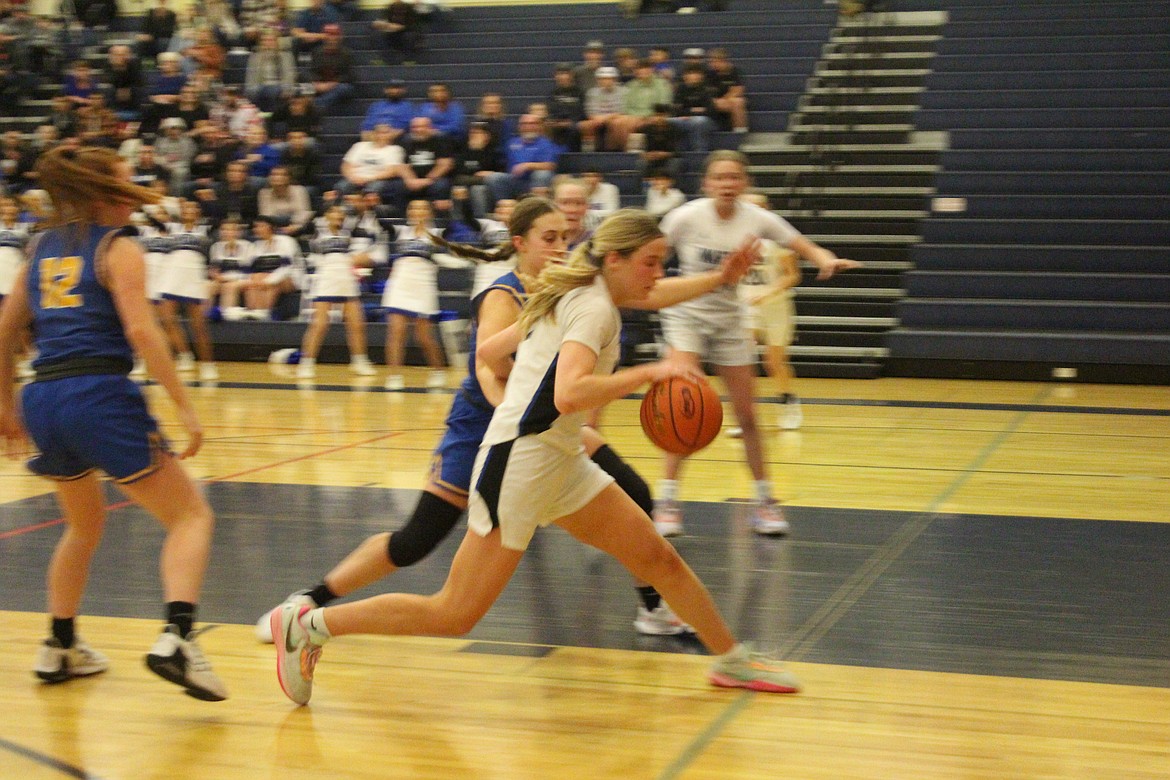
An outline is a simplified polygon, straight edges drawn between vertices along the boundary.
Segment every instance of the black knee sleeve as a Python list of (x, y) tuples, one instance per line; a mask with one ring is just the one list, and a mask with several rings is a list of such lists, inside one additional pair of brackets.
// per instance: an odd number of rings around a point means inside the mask
[(391, 533), (388, 543), (388, 557), (395, 566), (401, 568), (413, 565), (433, 551), (448, 535), (464, 510), (425, 490), (421, 496), (411, 517), (404, 527)]
[(640, 476), (607, 445), (603, 445), (593, 454), (592, 459), (597, 464), (607, 473), (613, 477), (620, 488), (633, 499), (635, 503), (649, 515), (653, 513), (653, 500), (649, 486)]

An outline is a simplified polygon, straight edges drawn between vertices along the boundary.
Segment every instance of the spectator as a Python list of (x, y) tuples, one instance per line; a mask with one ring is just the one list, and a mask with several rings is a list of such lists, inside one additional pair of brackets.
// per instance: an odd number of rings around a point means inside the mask
[(646, 193), (646, 200), (644, 208), (647, 212), (660, 219), (667, 213), (686, 202), (686, 196), (681, 191), (674, 187), (674, 178), (665, 170), (660, 170), (652, 173), (649, 177), (649, 186)]
[(586, 186), (585, 196), (588, 206), (588, 212), (585, 218), (584, 223), (587, 229), (592, 230), (609, 215), (621, 208), (620, 193), (616, 185), (605, 181), (603, 175), (595, 168), (582, 173), (582, 179)]
[(191, 57), (190, 50), (198, 44), (196, 38), (199, 28), (198, 20), (196, 16), (197, 8), (193, 3), (178, 12), (176, 29), (170, 40), (168, 52), (179, 54), (182, 59), (181, 66), (184, 73), (189, 76), (196, 70), (196, 62)]
[(197, 152), (197, 148), (194, 141), (184, 134), (187, 125), (183, 119), (176, 117), (164, 119), (160, 126), (163, 135), (155, 141), (154, 151), (160, 163), (171, 170), (170, 189), (174, 192), (182, 192), (189, 179), (191, 164)]
[(413, 2), (408, 3), (403, 0), (392, 0), (383, 12), (384, 19), (375, 19), (372, 24), (373, 28), (383, 33), (388, 48), (399, 53), (404, 64), (413, 64), (422, 45), (423, 39), (422, 21)]
[(191, 166), (187, 188), (182, 194), (186, 197), (193, 197), (195, 190), (212, 188), (217, 180), (228, 164), (236, 159), (240, 144), (226, 129), (210, 123), (206, 132), (194, 138), (197, 148)]
[(77, 137), (84, 145), (101, 146), (116, 149), (118, 145), (118, 134), (119, 122), (117, 116), (106, 106), (104, 93), (99, 91), (92, 96), (90, 104), (78, 109), (78, 131), (76, 135), (67, 138)]
[(142, 102), (143, 78), (140, 64), (133, 56), (129, 46), (122, 44), (115, 44), (108, 50), (105, 79), (109, 86), (108, 104), (122, 121), (133, 121), (139, 119), (139, 108)]
[(400, 79), (390, 79), (384, 90), (384, 99), (376, 102), (369, 108), (361, 126), (363, 134), (372, 131), (377, 124), (385, 124), (391, 129), (391, 141), (395, 140), (409, 128), (410, 120), (415, 116), (415, 107), (406, 97), (406, 84)]
[(168, 50), (171, 39), (177, 30), (177, 17), (174, 11), (167, 8), (167, 0), (157, 0), (143, 17), (140, 31), (137, 37), (138, 50), (139, 56), (145, 59), (155, 59), (160, 54)]
[(74, 103), (65, 95), (59, 94), (53, 97), (52, 104), (52, 109), (47, 119), (47, 123), (55, 127), (61, 137), (67, 137), (75, 134), (78, 130), (78, 119)]
[(172, 179), (172, 172), (155, 158), (155, 150), (153, 144), (144, 143), (139, 146), (136, 163), (131, 172), (131, 181), (142, 186), (150, 186), (153, 181), (160, 180), (166, 183), (169, 189), (169, 184)]
[(571, 66), (566, 63), (557, 65), (555, 72), (555, 86), (548, 100), (549, 110), (549, 118), (547, 124), (550, 138), (566, 151), (580, 151), (580, 134), (579, 125), (585, 118), (585, 97), (574, 80)]
[(222, 81), (226, 59), (226, 52), (224, 48), (216, 39), (215, 34), (210, 28), (202, 27), (195, 32), (194, 44), (183, 53), (191, 65), (191, 71), (202, 74), (212, 82)]
[(313, 198), (320, 189), (320, 155), (314, 146), (310, 144), (308, 135), (303, 130), (291, 130), (287, 133), (285, 146), (282, 153), (281, 165), (288, 170), (292, 181), (305, 187)]
[(582, 94), (587, 95), (592, 88), (596, 86), (596, 74), (599, 69), (604, 66), (605, 51), (604, 44), (596, 39), (588, 42), (583, 53), (583, 62), (574, 71), (574, 79)]
[(257, 191), (250, 181), (247, 172), (247, 164), (238, 160), (227, 164), (222, 180), (210, 188), (206, 188), (195, 191), (195, 196), (202, 204), (204, 213), (217, 224), (227, 217), (238, 221), (250, 223), (256, 218), (258, 211)]
[(222, 88), (220, 99), (213, 107), (211, 111), (211, 118), (213, 123), (228, 130), (234, 138), (241, 140), (245, 138), (249, 128), (263, 122), (259, 111), (256, 106), (240, 94), (240, 88), (235, 85), (227, 85)]
[(161, 119), (173, 114), (174, 105), (178, 102), (180, 92), (187, 80), (181, 69), (181, 56), (173, 52), (162, 52), (157, 58), (159, 70), (151, 76), (146, 102), (143, 107), (141, 132), (145, 133), (156, 133)]
[(466, 136), (467, 123), (465, 111), (461, 104), (451, 99), (451, 91), (445, 83), (434, 83), (428, 87), (428, 101), (420, 107), (417, 116), (427, 118), (434, 130), (444, 134), (455, 143), (462, 143)]
[(327, 35), (326, 27), (334, 26), (340, 30), (341, 17), (334, 8), (326, 4), (324, 0), (311, 0), (309, 6), (298, 13), (293, 24), (294, 52), (298, 57), (306, 57), (323, 45)]
[(289, 169), (278, 165), (273, 168), (268, 178), (268, 185), (258, 192), (258, 209), (260, 216), (269, 217), (278, 228), (280, 233), (292, 236), (300, 235), (311, 222), (314, 216), (308, 192), (304, 186), (292, 183)]
[(623, 104), (623, 117), (622, 121), (627, 133), (641, 132), (658, 105), (669, 105), (672, 101), (672, 90), (669, 83), (655, 75), (652, 63), (648, 60), (641, 60), (635, 68), (637, 78), (625, 85)]
[(555, 177), (552, 189), (552, 199), (558, 210), (564, 215), (567, 224), (566, 239), (568, 252), (590, 237), (592, 233), (585, 227), (585, 218), (588, 211), (588, 203), (586, 198), (587, 186), (583, 180), (567, 175)]
[(700, 47), (691, 47), (683, 50), (683, 61), (678, 79), (685, 70), (688, 66), (697, 66), (701, 68), (705, 77), (707, 76), (706, 51)]
[(187, 129), (185, 133), (195, 139), (211, 131), (210, 111), (204, 103), (197, 87), (193, 83), (189, 82), (180, 90), (178, 103), (174, 107), (173, 116), (182, 119)]
[(272, 138), (282, 138), (292, 131), (301, 131), (311, 138), (316, 138), (320, 133), (322, 118), (321, 113), (313, 102), (314, 88), (310, 85), (301, 85), (287, 101), (281, 101), (265, 123)]
[(248, 165), (248, 174), (251, 178), (254, 186), (258, 188), (265, 184), (272, 169), (279, 164), (281, 153), (279, 149), (268, 142), (267, 132), (262, 125), (258, 124), (249, 128), (243, 146), (240, 151), (240, 159)]
[[(596, 76), (597, 85), (588, 91), (585, 106), (586, 118), (580, 125), (582, 140), (582, 150), (592, 152), (599, 148), (605, 148), (611, 150), (624, 150), (628, 133), (627, 125), (622, 114), (624, 106), (624, 88), (617, 83), (617, 70), (609, 66), (598, 69)], [(604, 136), (604, 144), (598, 143), (598, 136)]]
[(673, 84), (676, 79), (676, 74), (673, 66), (670, 61), (670, 53), (668, 48), (660, 46), (656, 46), (649, 49), (648, 58), (654, 67), (655, 75), (666, 80), (669, 83)]
[(391, 143), (391, 128), (385, 123), (376, 125), (371, 134), (371, 141), (357, 141), (347, 152), (341, 164), (342, 179), (337, 183), (337, 191), (344, 195), (356, 192), (372, 192), (377, 194), (382, 201), (401, 213), (405, 190), (403, 164), (406, 159), (403, 147)]
[(351, 99), (355, 92), (353, 84), (352, 56), (348, 48), (343, 45), (341, 27), (336, 24), (325, 25), (323, 44), (313, 52), (311, 70), (313, 86), (316, 94), (315, 103), (317, 107), (323, 114), (328, 115), (335, 104)]
[(72, 65), (69, 72), (65, 74), (61, 92), (78, 108), (89, 105), (92, 97), (99, 90), (98, 86), (88, 62), (84, 60), (77, 60)]
[(73, 5), (77, 19), (87, 28), (110, 28), (117, 16), (117, 3), (113, 0), (74, 0)]
[(675, 117), (670, 121), (687, 135), (687, 147), (689, 151), (706, 153), (709, 149), (711, 134), (716, 126), (714, 117), (717, 111), (714, 101), (714, 92), (707, 79), (705, 70), (702, 65), (689, 64), (683, 69), (682, 82), (675, 91)]
[(619, 82), (623, 84), (628, 84), (638, 77), (636, 72), (640, 59), (636, 50), (628, 47), (622, 47), (615, 50), (614, 55), (614, 61), (618, 74)]
[(297, 73), (295, 60), (291, 52), (280, 48), (280, 38), (275, 30), (266, 30), (260, 36), (258, 49), (250, 55), (247, 62), (245, 80), (245, 94), (261, 111), (273, 112), (282, 100), (292, 95), (296, 85)]
[(418, 116), (411, 120), (409, 132), (402, 141), (406, 162), (403, 168), (403, 177), (407, 190), (407, 201), (422, 198), (432, 201), (439, 210), (449, 211), (450, 180), (449, 175), (454, 168), (455, 154), (454, 144), (450, 138), (436, 130), (427, 116)]
[(235, 17), (233, 7), (223, 0), (203, 0), (203, 13), (204, 23), (211, 32), (216, 42), (224, 48), (239, 46), (244, 40), (242, 30)]
[(708, 77), (715, 90), (715, 105), (718, 111), (718, 123), (724, 129), (730, 129), (737, 133), (748, 133), (747, 102), (743, 80), (739, 70), (729, 59), (725, 50), (720, 48), (711, 50), (709, 57)]
[(498, 93), (485, 93), (481, 98), (477, 115), (473, 118), (479, 122), (486, 125), (495, 145), (502, 148), (517, 132), (517, 124), (515, 120), (507, 116), (504, 100)]
[[(0, 23), (0, 49), (7, 54), (10, 64), (18, 71), (34, 78), (39, 75), (55, 81), (60, 80), (61, 53), (56, 41), (59, 35), (51, 19), (39, 15), (33, 18), (23, 6), (13, 6), (9, 16)], [(31, 84), (30, 89), (37, 85)]]
[(459, 155), (452, 175), (453, 187), (465, 189), (475, 217), (482, 218), (488, 211), (489, 197), (488, 179), (494, 173), (500, 173), (505, 169), (500, 147), (495, 142), (487, 125), (481, 122), (473, 121), (470, 126), (467, 148)]
[(286, 37), (290, 40), (288, 47), (291, 51), (291, 26), (288, 21), (287, 12), (287, 2), (283, 0), (243, 0), (239, 5), (238, 18), (245, 43), (250, 49), (257, 45), (262, 34), (268, 30), (274, 30), (281, 40), (283, 49)]
[(666, 171), (673, 179), (678, 177), (681, 169), (679, 154), (681, 147), (681, 132), (678, 127), (671, 124), (670, 119), (672, 108), (669, 104), (659, 104), (654, 107), (654, 113), (648, 122), (641, 129), (644, 139), (640, 162), (641, 171), (643, 178), (648, 178), (660, 171)]
[(24, 139), (19, 131), (11, 130), (4, 133), (0, 151), (0, 176), (3, 180), (4, 187), (9, 195), (15, 195), (23, 193), (35, 183), (36, 174), (34, 169), (37, 153)]
[(520, 134), (507, 143), (505, 155), (506, 172), (488, 175), (488, 184), (496, 201), (509, 198), (516, 199), (529, 192), (540, 195), (546, 195), (551, 184), (560, 152), (559, 147), (543, 134), (543, 128), (540, 120), (532, 114), (525, 114), (519, 121)]

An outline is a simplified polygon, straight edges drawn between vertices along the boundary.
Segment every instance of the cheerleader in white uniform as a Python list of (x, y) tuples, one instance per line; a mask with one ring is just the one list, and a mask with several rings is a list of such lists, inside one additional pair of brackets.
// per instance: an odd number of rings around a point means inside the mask
[(371, 376), (376, 373), (367, 356), (366, 345), (365, 320), (361, 304), (357, 268), (367, 268), (372, 264), (375, 245), (367, 236), (356, 236), (344, 228), (345, 214), (343, 207), (334, 206), (325, 211), (324, 224), (310, 244), (310, 261), (315, 268), (313, 291), (313, 318), (304, 335), (301, 350), (303, 354), (296, 373), (297, 379), (308, 379), (314, 377), (316, 358), (328, 327), (330, 310), (335, 306), (341, 306), (351, 358), (350, 371), (363, 376)]
[(252, 258), (252, 243), (241, 239), (241, 228), (239, 223), (232, 219), (226, 219), (221, 224), (219, 230), (220, 240), (212, 245), (210, 255), (211, 295), (213, 300), (218, 297), (224, 320), (235, 321), (243, 319), (244, 309), (239, 306), (240, 292), (247, 280)]
[[(30, 225), (19, 221), (20, 207), (14, 199), (3, 196), (0, 200), (0, 303), (11, 292), (19, 270), (25, 262), (25, 249), (30, 237)], [(31, 373), (31, 368), (27, 360), (22, 360), (18, 369), (19, 373), (23, 375)], [(23, 338), (27, 350), (28, 335)]]
[(11, 292), (18, 271), (25, 261), (24, 249), (28, 242), (30, 233), (28, 224), (19, 222), (20, 208), (13, 198), (3, 197), (0, 201), (0, 301)]
[(408, 321), (413, 321), (415, 338), (423, 349), (426, 360), (432, 371), (427, 385), (440, 388), (445, 382), (442, 354), (434, 333), (433, 320), (439, 315), (437, 272), (440, 249), (431, 238), (438, 233), (432, 222), (433, 213), (430, 203), (424, 200), (413, 200), (407, 207), (407, 226), (396, 226), (392, 250), (395, 256), (381, 305), (388, 310), (388, 323), (386, 339), (386, 360), (390, 373), (385, 384), (387, 390), (402, 390), (405, 382), (400, 372), (406, 343)]
[(302, 262), (300, 247), (295, 239), (275, 232), (275, 225), (271, 218), (262, 215), (254, 220), (251, 262), (248, 271), (248, 278), (244, 286), (246, 309), (244, 316), (250, 319), (267, 320), (271, 318), (271, 311), (279, 294), (293, 291), (300, 287), (307, 293), (309, 281)]
[(180, 221), (167, 226), (170, 244), (159, 286), (162, 298), (161, 319), (178, 357), (177, 366), (181, 371), (194, 369), (194, 357), (190, 350), (186, 336), (178, 320), (181, 308), (186, 315), (192, 331), (194, 347), (199, 359), (199, 378), (204, 381), (212, 381), (218, 378), (206, 316), (206, 310), (209, 297), (208, 254), (210, 247), (208, 227), (202, 220), (201, 210), (197, 202), (184, 201), (180, 209)]

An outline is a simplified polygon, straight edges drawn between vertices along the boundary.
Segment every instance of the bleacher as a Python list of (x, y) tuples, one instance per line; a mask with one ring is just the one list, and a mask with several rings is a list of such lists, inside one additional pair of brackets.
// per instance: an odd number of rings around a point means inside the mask
[(1057, 377), (1120, 382), (1170, 382), (1170, 171), (1170, 109), (1165, 100), (1170, 81), (1170, 6), (1112, 0), (1091, 3), (1048, 0), (1023, 4), (1004, 0), (897, 0), (898, 10), (946, 9), (950, 14), (916, 122), (919, 129), (948, 132), (949, 142), (936, 183), (936, 194), (959, 212), (934, 211), (921, 225), (922, 242), (912, 251), (915, 269), (907, 275), (907, 296), (897, 308), (901, 326), (887, 336), (890, 352), (887, 374), (1025, 378)]

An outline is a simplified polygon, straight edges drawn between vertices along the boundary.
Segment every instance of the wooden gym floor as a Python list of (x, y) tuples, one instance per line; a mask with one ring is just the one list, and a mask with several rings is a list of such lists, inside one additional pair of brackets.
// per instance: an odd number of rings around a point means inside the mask
[[(707, 660), (694, 641), (636, 636), (631, 626), (634, 592), (620, 567), (553, 530), (541, 532), (501, 601), (466, 639), (347, 637), (327, 646), (311, 707), (295, 708), (276, 686), (272, 649), (254, 641), (251, 622), (294, 588), (310, 586), (363, 537), (402, 524), (413, 505), (452, 395), (422, 392), (423, 372), (407, 376), (413, 390), (393, 394), (352, 379), (341, 366), (322, 366), (317, 386), (297, 388), (282, 367), (228, 364), (218, 385), (195, 388), (208, 442), (189, 467), (206, 485), (219, 525), (200, 617), (221, 626), (201, 641), (234, 696), (220, 705), (193, 701), (146, 671), (141, 658), (159, 629), (158, 528), (111, 489), (107, 537), (94, 566), (80, 633), (113, 660), (108, 674), (45, 687), (29, 671), (45, 633), (43, 573), (61, 524), (49, 487), (12, 462), (0, 462), (0, 778), (636, 778), (1166, 778), (1170, 766), (1170, 388), (904, 380), (799, 380), (806, 420), (800, 432), (768, 432), (775, 491), (788, 505), (794, 533), (784, 541), (750, 534), (742, 501), (751, 491), (739, 443), (724, 436), (692, 461), (684, 478), (687, 531), (677, 546), (707, 584), (737, 633), (786, 656), (807, 687), (796, 697), (714, 690), (703, 681)], [(607, 409), (603, 432), (653, 486), (661, 462), (638, 428), (636, 399)], [(430, 592), (442, 582), (463, 525), (429, 559), (367, 590)], [(169, 433), (180, 435), (167, 403), (154, 404)]]

